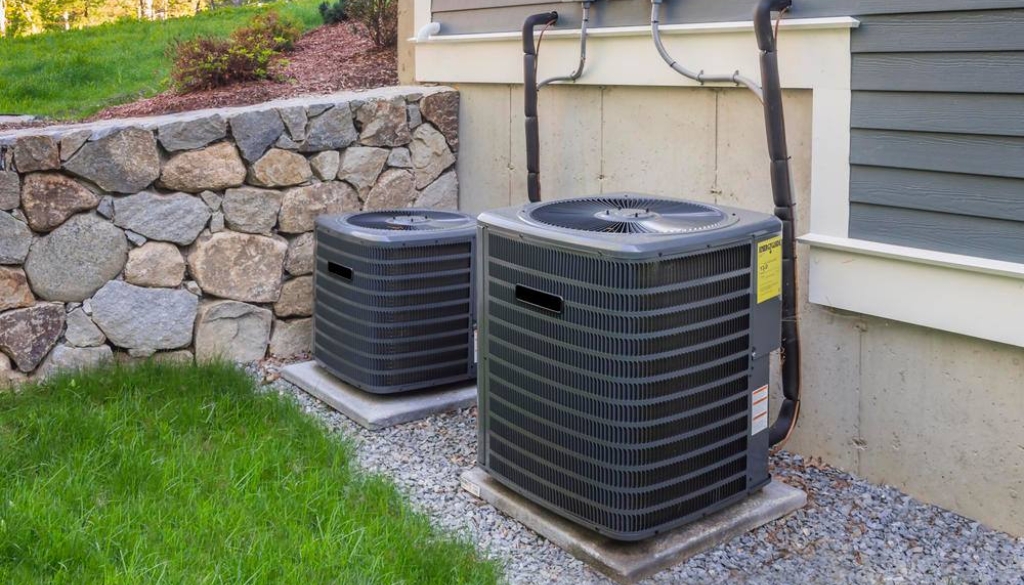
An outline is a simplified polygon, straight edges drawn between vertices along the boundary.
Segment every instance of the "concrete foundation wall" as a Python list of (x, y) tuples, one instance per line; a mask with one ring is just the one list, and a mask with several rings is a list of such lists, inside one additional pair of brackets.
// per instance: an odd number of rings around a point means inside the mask
[[(844, 314), (807, 303), (807, 249), (802, 265), (803, 413), (799, 428), (786, 448), (824, 461), (1014, 534), (1024, 534), (1024, 391), (1024, 349), (860, 315)], [(756, 99), (743, 90), (583, 86), (545, 88), (540, 99), (543, 192), (546, 199), (630, 190), (718, 203), (772, 212), (762, 112)], [(471, 213), (526, 201), (522, 94), (519, 86), (461, 84), (460, 206)], [(806, 229), (810, 206), (811, 92), (787, 92), (787, 119), (801, 231)], [(922, 290), (921, 303), (928, 303), (927, 292)]]

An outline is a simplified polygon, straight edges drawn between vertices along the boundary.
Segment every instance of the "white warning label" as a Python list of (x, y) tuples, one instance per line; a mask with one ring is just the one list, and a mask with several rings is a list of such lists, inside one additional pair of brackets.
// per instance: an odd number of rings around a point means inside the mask
[(480, 490), (479, 486), (473, 483), (465, 478), (460, 478), (460, 482), (462, 489), (469, 493), (475, 497), (480, 498)]
[(751, 435), (755, 435), (760, 432), (768, 428), (769, 387), (765, 385), (755, 390), (752, 394)]

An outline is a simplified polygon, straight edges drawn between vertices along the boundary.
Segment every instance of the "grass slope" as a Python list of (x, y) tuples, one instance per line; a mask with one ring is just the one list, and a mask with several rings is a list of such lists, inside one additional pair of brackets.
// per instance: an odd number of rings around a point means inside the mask
[(53, 32), (27, 37), (0, 39), (0, 114), (29, 114), (60, 118), (76, 118), (88, 116), (108, 106), (150, 96), (166, 89), (170, 63), (164, 51), (170, 41), (204, 35), (225, 37), (234, 29), (244, 25), (256, 13), (269, 7), (299, 19), (307, 29), (320, 24), (316, 0), (268, 3), (261, 7), (252, 6), (224, 8), (201, 12), (197, 16), (159, 21), (125, 21), (65, 32)]
[(360, 584), (421, 584), (496, 583), (500, 571), (494, 564), (480, 561), (471, 546), (436, 534), (423, 516), (413, 513), (388, 482), (363, 475), (349, 464), (352, 451), (287, 400), (275, 395), (259, 395), (246, 375), (229, 366), (188, 367), (148, 364), (133, 369), (117, 366), (60, 378), (16, 394), (0, 391), (0, 583), (109, 584), (214, 583)]

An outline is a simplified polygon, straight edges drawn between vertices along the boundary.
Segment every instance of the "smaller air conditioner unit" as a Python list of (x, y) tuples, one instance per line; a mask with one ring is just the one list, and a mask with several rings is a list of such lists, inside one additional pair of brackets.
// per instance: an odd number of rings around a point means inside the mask
[(598, 197), (562, 200), (486, 212), (480, 216), (481, 277), (479, 409), (479, 463), (495, 479), (537, 504), (612, 539), (637, 541), (701, 518), (750, 495), (768, 483), (768, 404), (769, 354), (780, 346), (782, 279), (782, 223), (774, 217), (750, 211), (629, 194), (612, 194)]
[(314, 334), (314, 357), (318, 364), (343, 381), (363, 391), (378, 394), (389, 394), (440, 386), (476, 378), (474, 269), (476, 226), (474, 219), (461, 213), (424, 209), (404, 209), (319, 217), (316, 223)]

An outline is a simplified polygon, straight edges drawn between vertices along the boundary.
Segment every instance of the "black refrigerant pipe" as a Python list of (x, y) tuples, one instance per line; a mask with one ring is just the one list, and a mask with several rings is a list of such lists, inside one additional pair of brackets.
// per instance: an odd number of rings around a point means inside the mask
[(793, 194), (775, 35), (773, 31), (772, 12), (790, 8), (793, 0), (759, 0), (754, 12), (754, 29), (760, 51), (764, 112), (771, 168), (771, 181), (776, 217), (783, 222), (783, 292), (781, 356), (783, 400), (777, 420), (770, 429), (770, 446), (776, 446), (786, 441), (794, 428), (800, 412), (800, 344), (797, 317), (797, 301), (795, 219)]
[(549, 12), (529, 16), (524, 23), (522, 33), (524, 60), (524, 97), (526, 136), (526, 150), (528, 178), (528, 196), (530, 202), (540, 202), (541, 196), (539, 151), (540, 147), (539, 139), (537, 69), (537, 56), (534, 38), (534, 31), (537, 26), (554, 24), (558, 18), (557, 12)]

